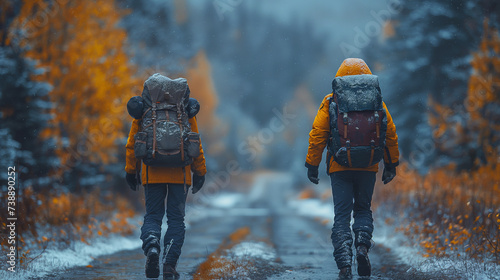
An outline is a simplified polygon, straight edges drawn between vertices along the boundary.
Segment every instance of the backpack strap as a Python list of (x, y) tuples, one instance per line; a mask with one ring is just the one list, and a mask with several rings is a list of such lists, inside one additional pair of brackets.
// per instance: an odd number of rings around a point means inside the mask
[(349, 138), (347, 138), (348, 122), (348, 114), (349, 113), (345, 112), (343, 114), (344, 131), (344, 138), (347, 139)]
[(376, 124), (376, 129), (377, 139), (380, 139), (380, 121), (381, 123), (380, 117), (378, 111), (374, 111), (374, 115)]
[(150, 166), (146, 165), (146, 190), (148, 187), (148, 180), (149, 182), (148, 173), (148, 167)]
[(351, 152), (351, 148), (350, 141), (347, 136), (348, 136), (348, 132), (347, 134), (348, 128), (348, 113), (346, 112), (343, 113), (344, 132), (344, 139), (346, 139), (346, 145), (348, 161), (349, 167), (352, 167)]
[(347, 140), (346, 143), (347, 154), (349, 167), (352, 167), (351, 153), (351, 149), (350, 140)]
[[(183, 110), (184, 112), (183, 103), (181, 102), (177, 104), (177, 117), (180, 129), (180, 134), (183, 135), (184, 127), (183, 128), (182, 116)], [(181, 139), (180, 147), (181, 159), (184, 163), (185, 158), (184, 149), (184, 141), (185, 140)], [(183, 174), (184, 184), (184, 194), (188, 193), (187, 192), (186, 181), (186, 170), (184, 165), (182, 168)]]
[(370, 143), (371, 149), (371, 151), (370, 158), (368, 166), (371, 166), (373, 162), (375, 147), (375, 141), (372, 139)]
[(330, 151), (330, 146), (332, 145), (333, 137), (331, 134), (332, 128), (331, 129), (332, 122), (330, 112), (330, 108), (333, 101), (333, 96), (327, 98), (328, 102), (328, 112), (330, 129), (329, 130), (329, 138), (327, 143), (328, 147), (327, 151), (326, 164), (327, 167), (326, 170), (327, 175), (329, 175), (330, 163), (331, 159), (333, 156)]
[(156, 119), (157, 115), (156, 110), (156, 102), (152, 103), (152, 113), (153, 131), (153, 136), (152, 157), (155, 158), (156, 146)]

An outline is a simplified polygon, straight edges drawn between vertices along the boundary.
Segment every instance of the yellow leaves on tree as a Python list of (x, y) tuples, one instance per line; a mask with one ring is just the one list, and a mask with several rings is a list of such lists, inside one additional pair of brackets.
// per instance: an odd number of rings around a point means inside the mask
[(37, 79), (49, 82), (53, 87), (49, 99), (54, 103), (52, 125), (43, 133), (43, 137), (54, 137), (57, 141), (57, 153), (64, 167), (71, 168), (73, 162), (77, 161), (108, 164), (116, 153), (116, 140), (123, 136), (124, 110), (127, 99), (132, 96), (132, 88), (140, 82), (134, 77), (135, 69), (128, 64), (129, 60), (124, 50), (124, 46), (127, 36), (125, 31), (117, 26), (118, 22), (126, 12), (117, 8), (113, 1), (93, 0), (89, 1), (63, 0), (49, 1), (25, 0), (19, 15), (13, 23), (13, 28), (24, 31), (24, 38), (16, 38), (21, 44), (30, 46), (27, 56), (37, 60), (42, 68), (46, 70), (44, 74), (38, 76)]
[(218, 154), (224, 151), (224, 146), (220, 140), (225, 133), (225, 128), (220, 120), (216, 116), (216, 109), (218, 105), (218, 97), (212, 80), (210, 63), (207, 58), (204, 52), (200, 51), (189, 63), (186, 75), (191, 93), (191, 97), (195, 98), (200, 102), (201, 108), (197, 118), (198, 123), (203, 136), (203, 141), (209, 143), (207, 151), (208, 154)]

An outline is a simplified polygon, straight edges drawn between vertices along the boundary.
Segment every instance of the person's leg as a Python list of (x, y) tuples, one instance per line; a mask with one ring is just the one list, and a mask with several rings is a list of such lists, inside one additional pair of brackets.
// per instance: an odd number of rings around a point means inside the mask
[(339, 269), (352, 266), (352, 243), (353, 243), (350, 225), (351, 218), (351, 214), (353, 207), (353, 179), (350, 171), (341, 171), (339, 172), (335, 172), (331, 174), (331, 180), (335, 214), (331, 237), (334, 248), (334, 254), (335, 260)]
[(149, 249), (153, 247), (157, 248), (159, 253), (160, 249), (161, 227), (163, 216), (165, 212), (165, 198), (167, 190), (166, 184), (147, 184), (149, 185), (144, 187), (145, 191), (145, 195), (146, 213), (144, 217), (144, 222), (141, 228), (141, 235), (140, 237), (143, 242), (142, 248), (146, 256), (149, 250)]
[(358, 274), (361, 276), (371, 276), (371, 265), (368, 256), (368, 252), (371, 246), (371, 241), (373, 230), (373, 221), (371, 207), (371, 201), (373, 193), (376, 176), (376, 172), (358, 171), (357, 174), (354, 186), (354, 219), (353, 230), (355, 234), (356, 258), (358, 265)]
[(353, 231), (355, 235), (355, 245), (356, 249), (360, 245), (364, 245), (369, 249), (371, 246), (371, 240), (374, 227), (373, 224), (373, 220), (371, 208), (371, 202), (374, 190), (374, 186), (376, 178), (376, 173), (367, 171), (352, 171), (356, 173), (354, 184), (354, 199), (353, 216), (354, 218)]
[(167, 211), (166, 209), (168, 227), (164, 239), (164, 244), (165, 248), (163, 260), (164, 264), (169, 264), (175, 267), (181, 253), (181, 249), (184, 242), (185, 232), (184, 215), (185, 217), (185, 206), (187, 195), (184, 190), (184, 186), (181, 184), (168, 184), (167, 205)]

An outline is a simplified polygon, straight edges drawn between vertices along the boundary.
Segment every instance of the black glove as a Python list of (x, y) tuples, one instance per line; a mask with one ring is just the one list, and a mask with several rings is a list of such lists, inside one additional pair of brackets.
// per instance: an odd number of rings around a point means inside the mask
[(136, 191), (138, 183), (136, 178), (136, 174), (126, 173), (126, 180), (130, 188), (134, 191)]
[(393, 180), (393, 179), (396, 175), (396, 166), (391, 164), (385, 164), (383, 172), (382, 179), (383, 183), (386, 184)]
[(205, 181), (205, 175), (201, 176), (194, 174), (193, 175), (192, 181), (193, 179), (192, 187), (193, 185), (192, 193), (195, 194), (201, 189)]
[(307, 174), (308, 178), (312, 183), (317, 184), (319, 183), (319, 181), (318, 174), (319, 176), (318, 166), (314, 166), (309, 164), (306, 162), (305, 166), (309, 169), (308, 170)]

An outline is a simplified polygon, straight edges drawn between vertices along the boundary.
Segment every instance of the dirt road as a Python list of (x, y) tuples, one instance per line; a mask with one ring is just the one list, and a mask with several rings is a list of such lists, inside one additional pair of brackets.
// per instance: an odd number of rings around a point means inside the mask
[[(243, 196), (238, 202), (223, 209), (204, 209), (205, 217), (191, 224), (188, 229), (182, 255), (178, 265), (178, 270), (182, 275), (181, 279), (197, 279), (200, 275), (196, 274), (200, 265), (206, 261), (208, 256), (214, 252), (227, 252), (218, 257), (236, 264), (241, 263), (242, 269), (229, 269), (222, 279), (337, 279), (338, 270), (335, 265), (332, 254), (333, 249), (329, 239), (330, 231), (326, 226), (309, 217), (299, 215), (288, 206), (286, 197), (290, 190), (291, 181), (284, 174), (268, 174), (260, 177), (251, 191)], [(90, 267), (77, 267), (64, 272), (52, 275), (46, 279), (144, 279), (144, 268), (145, 258), (141, 249), (125, 251), (95, 259)], [(431, 279), (431, 277), (406, 273), (410, 269), (400, 261), (386, 248), (380, 245), (375, 245), (370, 254), (373, 270), (371, 279)], [(247, 228), (246, 235), (240, 240), (232, 240), (229, 247), (228, 236), (242, 228)]]

